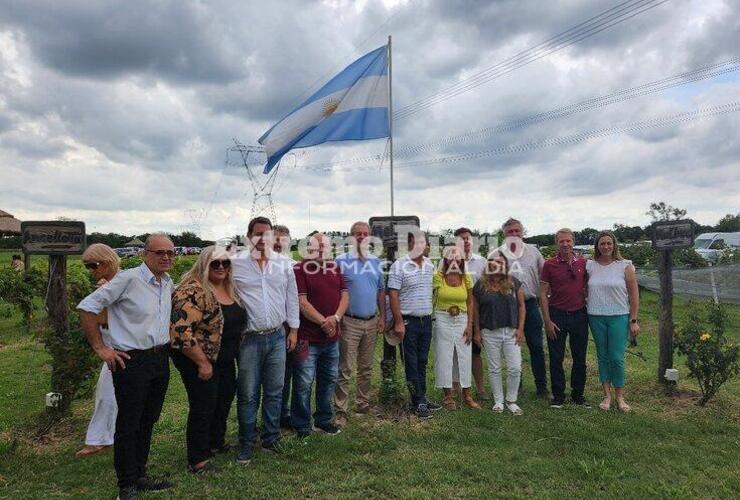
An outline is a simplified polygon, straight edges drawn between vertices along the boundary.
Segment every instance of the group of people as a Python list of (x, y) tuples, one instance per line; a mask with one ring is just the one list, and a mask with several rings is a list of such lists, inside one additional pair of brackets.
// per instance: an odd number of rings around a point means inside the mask
[[(430, 419), (438, 409), (456, 410), (458, 397), (467, 408), (481, 410), (470, 389), (474, 380), (479, 399), (485, 398), (481, 354), (486, 353), (493, 411), (523, 415), (518, 399), (521, 377), (521, 345), (526, 342), (538, 397), (548, 398), (542, 326), (547, 338), (553, 409), (564, 406), (566, 385), (563, 364), (568, 336), (573, 361), (570, 396), (574, 405), (589, 406), (584, 397), (589, 324), (596, 344), (600, 378), (604, 396), (599, 408), (609, 411), (613, 386), (618, 409), (631, 410), (624, 398), (624, 355), (628, 339), (639, 334), (637, 285), (632, 263), (621, 258), (614, 234), (607, 231), (597, 235), (593, 259), (587, 261), (573, 254), (574, 236), (568, 228), (556, 233), (557, 255), (546, 261), (535, 246), (523, 243), (523, 223), (511, 218), (501, 226), (507, 241), (484, 257), (472, 251), (473, 231), (462, 227), (455, 232), (458, 244), (445, 247), (438, 266), (428, 257), (429, 241), (419, 232), (408, 234), (408, 253), (392, 263), (385, 277), (384, 263), (363, 244), (371, 230), (366, 222), (357, 222), (350, 228), (352, 248), (333, 259), (330, 238), (320, 233), (313, 235), (301, 262), (291, 259), (289, 230), (259, 216), (250, 221), (247, 233), (249, 247), (236, 253), (220, 246), (205, 248), (194, 265), (175, 286), (167, 273), (175, 256), (172, 241), (163, 233), (152, 234), (146, 242), (141, 266), (120, 271), (118, 255), (104, 244), (90, 245), (81, 258), (100, 286), (78, 305), (82, 325), (91, 346), (103, 362), (96, 392), (96, 403), (81, 456), (93, 454), (112, 444), (120, 498), (136, 499), (139, 492), (171, 488), (171, 482), (148, 475), (147, 464), (153, 426), (161, 412), (169, 380), (169, 358), (180, 374), (189, 402), (186, 437), (188, 470), (196, 474), (219, 471), (211, 458), (232, 449), (225, 437), (230, 407), (236, 397), (239, 441), (236, 462), (249, 464), (258, 440), (257, 416), (261, 406), (260, 446), (265, 452), (282, 453), (281, 428), (291, 428), (300, 439), (314, 433), (339, 434), (352, 414), (371, 413), (371, 384), (377, 335), (384, 335), (386, 345), (400, 345), (411, 410), (421, 419)], [(434, 380), (445, 396), (440, 405), (427, 397), (427, 363), (434, 346)], [(357, 382), (353, 413), (350, 409), (350, 383), (355, 367)], [(315, 385), (313, 414), (311, 395)]]

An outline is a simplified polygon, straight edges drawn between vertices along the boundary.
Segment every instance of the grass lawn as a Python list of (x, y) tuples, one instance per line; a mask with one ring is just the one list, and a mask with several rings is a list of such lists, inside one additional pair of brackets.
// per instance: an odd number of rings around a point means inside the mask
[[(643, 291), (641, 316), (643, 329), (637, 356), (627, 354), (628, 396), (634, 411), (630, 414), (568, 407), (555, 411), (533, 396), (533, 384), (525, 349), (524, 388), (520, 403), (526, 414), (520, 417), (483, 411), (438, 412), (431, 421), (419, 422), (414, 417), (397, 420), (364, 417), (351, 419), (349, 427), (338, 437), (313, 436), (304, 442), (285, 436), (286, 453), (278, 457), (258, 452), (249, 466), (239, 466), (230, 455), (217, 459), (224, 469), (218, 476), (195, 478), (185, 472), (185, 426), (187, 406), (182, 383), (174, 367), (162, 418), (156, 427), (150, 462), (153, 473), (169, 475), (178, 486), (156, 498), (406, 497), (492, 497), (525, 498), (539, 497), (612, 498), (740, 498), (740, 378), (728, 383), (705, 409), (696, 407), (697, 389), (679, 358), (682, 379), (676, 397), (667, 396), (655, 381), (657, 368), (657, 296)], [(92, 394), (74, 403), (72, 415), (39, 441), (28, 431), (50, 385), (45, 351), (19, 331), (17, 316), (11, 314), (8, 306), (0, 303), (0, 498), (114, 498), (116, 491), (111, 452), (80, 461), (72, 456), (82, 444), (93, 401)], [(589, 347), (587, 398), (596, 406), (600, 398), (593, 342)], [(739, 341), (740, 307), (730, 307), (733, 336)], [(236, 443), (236, 416), (233, 411), (228, 432)], [(686, 302), (677, 298), (675, 309), (679, 322)], [(430, 395), (441, 400), (438, 389)], [(379, 364), (381, 349), (375, 353)]]

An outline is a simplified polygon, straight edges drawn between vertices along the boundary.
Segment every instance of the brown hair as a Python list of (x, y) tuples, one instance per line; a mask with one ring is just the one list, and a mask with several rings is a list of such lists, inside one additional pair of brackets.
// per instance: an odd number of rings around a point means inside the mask
[[(507, 294), (513, 289), (513, 281), (509, 272), (509, 262), (504, 253), (494, 249), (489, 255), (488, 254), (486, 268), (480, 279), (483, 290), (487, 293), (498, 292), (503, 294)], [(490, 273), (488, 267), (488, 261), (496, 258), (501, 257), (505, 264), (505, 272), (503, 275)]]
[(598, 259), (601, 255), (599, 248), (599, 241), (604, 237), (610, 237), (612, 241), (614, 250), (613, 251), (612, 256), (614, 260), (624, 260), (620, 253), (618, 242), (615, 235), (612, 231), (606, 230), (600, 232), (595, 239), (594, 244), (594, 251), (593, 258), (594, 260)]
[(561, 228), (555, 233), (554, 240), (557, 245), (559, 233), (560, 234), (569, 234), (573, 240), (574, 244), (575, 242), (575, 235), (573, 231), (569, 228)]

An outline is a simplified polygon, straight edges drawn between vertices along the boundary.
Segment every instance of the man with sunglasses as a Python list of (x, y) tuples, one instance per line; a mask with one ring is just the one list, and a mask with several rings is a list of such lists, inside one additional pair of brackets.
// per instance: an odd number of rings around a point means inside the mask
[(552, 393), (551, 408), (561, 408), (565, 400), (565, 375), (563, 367), (566, 338), (570, 336), (569, 343), (573, 363), (571, 373), (571, 397), (574, 404), (590, 408), (584, 397), (584, 392), (586, 377), (586, 356), (588, 341), (588, 320), (586, 310), (586, 260), (573, 253), (574, 235), (570, 229), (564, 228), (556, 232), (555, 239), (558, 249), (557, 255), (545, 261), (542, 271), (540, 283), (540, 301), (547, 337)]
[[(285, 372), (286, 350), (291, 351), (295, 348), (299, 323), (298, 293), (293, 268), (289, 259), (273, 250), (273, 224), (265, 217), (256, 217), (249, 222), (247, 235), (249, 248), (232, 257), (232, 268), (235, 287), (247, 311), (247, 324), (238, 359), (239, 370), (237, 396), (240, 448), (236, 458), (237, 462), (245, 465), (251, 462), (257, 437), (256, 424), (261, 394), (263, 430), (261, 437), (262, 450), (273, 453), (281, 453), (280, 436), (280, 420)], [(288, 325), (289, 331), (286, 335), (284, 323)]]
[[(127, 500), (139, 499), (138, 491), (159, 491), (172, 487), (171, 482), (150, 477), (146, 470), (154, 423), (159, 419), (169, 382), (169, 332), (171, 309), (172, 281), (167, 273), (173, 262), (174, 245), (165, 233), (154, 233), (146, 239), (143, 262), (139, 267), (122, 271), (83, 300), (77, 307), (80, 312), (81, 323), (91, 347), (111, 370), (118, 409), (114, 440), (114, 465), (118, 480), (119, 498)], [(103, 343), (96, 316), (107, 307), (110, 347)]]

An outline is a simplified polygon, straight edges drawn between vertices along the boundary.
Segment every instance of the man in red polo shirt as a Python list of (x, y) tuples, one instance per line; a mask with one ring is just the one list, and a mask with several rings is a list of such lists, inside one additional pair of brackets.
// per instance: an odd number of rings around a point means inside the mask
[(586, 377), (586, 356), (588, 341), (588, 323), (585, 305), (586, 293), (586, 260), (573, 254), (574, 234), (570, 229), (564, 228), (558, 231), (554, 237), (559, 250), (556, 256), (545, 261), (542, 271), (540, 287), (540, 303), (547, 336), (552, 393), (551, 408), (562, 408), (565, 398), (565, 375), (563, 367), (566, 338), (570, 335), (570, 349), (573, 362), (571, 373), (571, 397), (574, 404), (590, 408), (584, 397), (584, 392)]
[[(291, 423), (299, 438), (307, 437), (312, 431), (333, 435), (340, 433), (341, 429), (333, 423), (332, 397), (337, 381), (339, 357), (339, 341), (341, 320), (349, 304), (349, 293), (338, 265), (331, 258), (331, 243), (326, 235), (318, 233), (311, 237), (306, 258), (294, 266), (300, 309), (300, 326), (298, 332), (299, 341), (293, 356), (293, 382), (295, 389), (291, 405)], [(310, 398), (314, 379), (316, 379), (316, 408), (313, 425), (311, 425)]]

